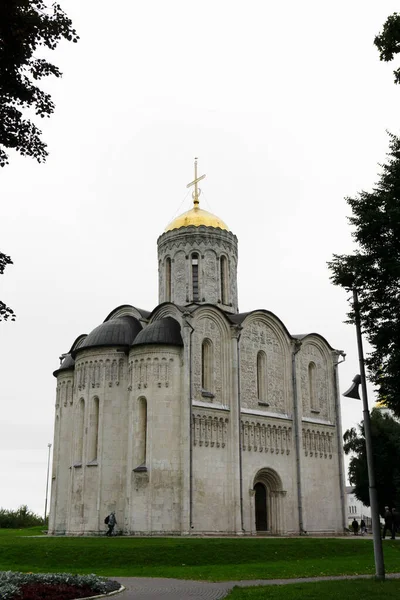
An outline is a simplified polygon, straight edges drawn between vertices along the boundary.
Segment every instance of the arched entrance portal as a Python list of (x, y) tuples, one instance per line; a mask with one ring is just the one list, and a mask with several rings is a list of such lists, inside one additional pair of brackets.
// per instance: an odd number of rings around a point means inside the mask
[(286, 493), (282, 488), (282, 483), (280, 477), (273, 469), (267, 468), (261, 470), (255, 475), (252, 494), (254, 497), (254, 517), (253, 521), (256, 531), (265, 532), (276, 535), (280, 535), (285, 533), (284, 517), (284, 498)]
[(268, 531), (267, 508), (267, 495), (266, 488), (264, 484), (259, 482), (255, 484), (254, 488), (255, 492), (255, 508), (256, 530), (259, 531)]

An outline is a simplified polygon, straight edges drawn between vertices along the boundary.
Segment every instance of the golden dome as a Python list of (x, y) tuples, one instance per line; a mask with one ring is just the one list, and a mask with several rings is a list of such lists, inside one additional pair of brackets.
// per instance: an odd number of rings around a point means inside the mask
[(218, 228), (229, 231), (227, 225), (218, 217), (209, 212), (199, 208), (198, 204), (195, 204), (193, 208), (174, 219), (166, 228), (165, 232), (184, 227), (193, 226), (198, 227), (202, 225), (210, 227)]
[(184, 227), (195, 226), (195, 227), (204, 226), (218, 228), (229, 231), (228, 227), (221, 219), (209, 212), (199, 208), (199, 198), (201, 191), (198, 187), (198, 182), (205, 178), (205, 174), (198, 177), (197, 172), (197, 158), (195, 158), (194, 167), (194, 180), (185, 187), (189, 188), (194, 186), (194, 190), (192, 194), (194, 205), (192, 209), (184, 213), (176, 218), (166, 227), (165, 232), (170, 231)]

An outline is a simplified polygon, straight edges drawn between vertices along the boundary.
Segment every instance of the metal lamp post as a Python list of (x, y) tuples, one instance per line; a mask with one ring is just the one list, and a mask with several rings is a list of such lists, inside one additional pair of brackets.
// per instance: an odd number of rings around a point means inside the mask
[(357, 390), (361, 382), (363, 409), (363, 416), (366, 450), (369, 485), (369, 494), (371, 511), (374, 553), (376, 572), (376, 578), (381, 580), (385, 579), (385, 573), (380, 524), (379, 511), (373, 461), (372, 443), (370, 417), (367, 392), (364, 358), (361, 331), (361, 323), (357, 291), (354, 287), (353, 292), (353, 305), (355, 320), (360, 371), (360, 375), (356, 375), (354, 379), (351, 388), (342, 396), (361, 399)]
[(47, 512), (48, 489), (49, 477), (49, 472), (50, 456), (50, 452), (52, 444), (50, 443), (48, 443), (48, 458), (47, 471), (46, 486), (45, 505), (44, 516), (44, 520), (46, 520)]

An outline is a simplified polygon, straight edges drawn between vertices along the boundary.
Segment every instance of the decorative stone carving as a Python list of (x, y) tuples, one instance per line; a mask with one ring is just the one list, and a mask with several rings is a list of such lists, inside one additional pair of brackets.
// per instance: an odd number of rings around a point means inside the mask
[[(264, 321), (253, 321), (251, 324), (243, 327), (240, 344), (241, 352), (241, 382), (242, 406), (249, 408), (258, 408), (260, 401), (268, 405), (271, 411), (283, 413), (287, 413), (286, 401), (285, 362), (285, 355), (281, 344), (275, 332)], [(264, 387), (266, 391), (265, 398), (259, 398), (257, 386), (257, 356), (260, 351), (264, 352), (266, 357), (266, 379)]]
[[(301, 392), (301, 396), (304, 415), (309, 416), (313, 414), (318, 414), (318, 418), (329, 419), (330, 413), (328, 402), (328, 381), (329, 375), (327, 361), (325, 356), (319, 347), (315, 343), (308, 342), (302, 346), (300, 354), (300, 366), (301, 372), (300, 376)], [(310, 375), (309, 370), (310, 364), (315, 365), (314, 380), (315, 389), (313, 389), (315, 406), (312, 407), (310, 383)]]
[(192, 416), (192, 430), (193, 446), (202, 446), (214, 448), (225, 448), (227, 441), (227, 426), (229, 421), (228, 418), (219, 417), (200, 413), (194, 413)]
[(305, 456), (308, 456), (316, 458), (332, 459), (333, 449), (333, 442), (334, 436), (333, 432), (321, 430), (309, 429), (303, 429), (302, 430), (303, 448)]
[(203, 401), (209, 401), (209, 396), (203, 395), (202, 382), (202, 344), (205, 339), (210, 339), (212, 346), (212, 360), (213, 364), (211, 377), (212, 381), (211, 389), (203, 391), (212, 393), (214, 401), (225, 405), (228, 400), (226, 392), (226, 387), (225, 379), (227, 375), (227, 367), (226, 344), (224, 344), (224, 336), (218, 323), (213, 318), (203, 317), (196, 324), (193, 339), (193, 396), (196, 400)]
[(131, 361), (129, 367), (131, 386), (136, 386), (137, 389), (146, 388), (152, 383), (160, 388), (162, 386), (167, 387), (170, 385), (172, 372), (171, 371), (174, 360), (175, 359), (167, 355), (160, 358), (159, 354), (155, 356), (150, 355), (145, 358), (136, 358), (132, 363)]
[(279, 454), (290, 454), (292, 446), (292, 429), (290, 426), (278, 425), (272, 425), (268, 423), (264, 423), (259, 421), (247, 420), (241, 420), (241, 430), (242, 448), (244, 451), (265, 452), (269, 452)]

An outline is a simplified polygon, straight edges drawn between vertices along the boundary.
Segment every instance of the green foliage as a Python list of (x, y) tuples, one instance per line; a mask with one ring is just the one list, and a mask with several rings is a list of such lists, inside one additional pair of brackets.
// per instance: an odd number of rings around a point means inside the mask
[[(11, 321), (15, 321), (15, 314), (13, 310), (4, 303), (5, 302), (0, 301), (0, 321), (4, 320), (8, 320), (10, 318)], [(0, 275), (4, 273), (5, 267), (9, 264), (13, 264), (10, 257), (0, 252)]]
[[(395, 54), (400, 53), (400, 14), (395, 13), (389, 17), (384, 24), (382, 32), (377, 36), (375, 38), (374, 43), (380, 53), (380, 60), (382, 61), (389, 62), (393, 60)], [(400, 83), (400, 69), (393, 71), (395, 78), (394, 80), (396, 84)]]
[(78, 38), (71, 21), (62, 10), (59, 4), (55, 3), (49, 7), (46, 0), (1, 0), (0, 5), (0, 167), (8, 163), (8, 155), (5, 149), (14, 149), (22, 155), (35, 158), (39, 163), (45, 161), (48, 154), (46, 145), (41, 139), (41, 130), (29, 119), (23, 117), (23, 110), (31, 109), (41, 118), (50, 116), (54, 111), (54, 105), (49, 94), (40, 89), (35, 82), (50, 75), (57, 77), (62, 75), (57, 67), (43, 58), (36, 56), (37, 47), (43, 46), (48, 50), (54, 50), (61, 39), (76, 42)]
[(22, 505), (16, 510), (9, 510), (0, 508), (0, 528), (13, 529), (27, 528), (39, 525), (43, 527), (45, 523), (44, 519), (31, 511), (30, 511), (26, 505)]
[[(383, 517), (385, 505), (400, 509), (400, 423), (387, 414), (382, 414), (379, 409), (373, 409), (371, 416), (371, 430), (374, 464), (379, 510)], [(369, 507), (369, 489), (365, 437), (363, 424), (359, 424), (357, 433), (354, 427), (344, 433), (344, 450), (346, 454), (353, 453), (349, 466), (349, 482), (355, 486), (354, 494), (361, 501)]]
[(375, 581), (370, 579), (364, 580), (356, 580), (304, 583), (284, 585), (262, 586), (250, 588), (235, 587), (231, 593), (226, 597), (226, 600), (318, 600), (322, 598), (325, 600), (341, 600), (348, 598), (356, 600), (398, 600), (400, 593), (400, 580)]
[[(331, 282), (348, 290), (356, 287), (359, 299), (359, 307), (363, 331), (372, 347), (372, 351), (366, 360), (370, 379), (373, 383), (379, 395), (396, 414), (400, 416), (400, 140), (397, 136), (390, 134), (390, 149), (386, 163), (381, 166), (382, 171), (378, 182), (372, 192), (361, 191), (356, 198), (346, 198), (352, 212), (349, 222), (354, 228), (352, 235), (357, 245), (356, 250), (352, 255), (334, 255), (332, 261), (328, 263), (331, 273)], [(350, 323), (354, 323), (354, 311), (351, 309), (348, 315)]]
[[(93, 573), (108, 576), (168, 577), (184, 579), (199, 579), (211, 581), (222, 581), (244, 579), (266, 579), (349, 574), (371, 574), (375, 571), (372, 539), (280, 538), (238, 538), (209, 539), (104, 537), (13, 537), (0, 535), (0, 568), (28, 572), (52, 572)], [(384, 547), (387, 572), (398, 572), (400, 563), (400, 544), (396, 541), (387, 540)]]

